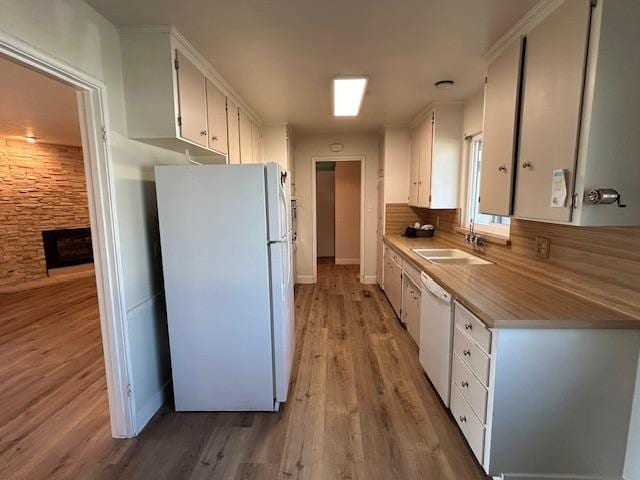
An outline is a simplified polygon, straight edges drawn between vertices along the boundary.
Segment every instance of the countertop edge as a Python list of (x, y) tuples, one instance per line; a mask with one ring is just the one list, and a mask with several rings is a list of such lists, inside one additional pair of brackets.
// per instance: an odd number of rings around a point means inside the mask
[[(396, 236), (383, 235), (383, 243), (396, 251), (407, 261), (419, 270), (423, 271), (444, 288), (452, 294), (454, 300), (458, 302), (481, 320), (489, 329), (514, 329), (561, 330), (582, 329), (613, 330), (640, 330), (640, 320), (611, 308), (612, 316), (611, 320), (602, 320), (550, 319), (494, 319), (471, 301), (463, 296), (435, 271), (426, 270), (419, 260), (411, 258), (417, 254), (411, 254), (406, 251), (408, 247), (401, 244)], [(569, 298), (576, 299), (586, 304), (592, 304), (601, 309), (610, 309), (606, 305), (589, 301), (567, 290), (562, 290), (563, 294)], [(533, 282), (534, 280), (523, 275), (526, 281)]]

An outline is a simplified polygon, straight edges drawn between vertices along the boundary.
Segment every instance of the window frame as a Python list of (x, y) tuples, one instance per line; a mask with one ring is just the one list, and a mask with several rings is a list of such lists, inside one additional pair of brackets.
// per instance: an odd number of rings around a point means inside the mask
[[(477, 154), (477, 143), (481, 141), (481, 148), (483, 145), (483, 136), (481, 132), (468, 138), (467, 165), (467, 173), (466, 200), (463, 215), (463, 228), (470, 230), (473, 216), (478, 213), (474, 208), (478, 203), (480, 185), (479, 180), (479, 175), (481, 171), (481, 166), (482, 158), (479, 163), (476, 156)], [(474, 225), (475, 232), (488, 234), (506, 239), (510, 239), (510, 223), (480, 223), (476, 222)], [(500, 216), (494, 215), (493, 217), (505, 218)]]

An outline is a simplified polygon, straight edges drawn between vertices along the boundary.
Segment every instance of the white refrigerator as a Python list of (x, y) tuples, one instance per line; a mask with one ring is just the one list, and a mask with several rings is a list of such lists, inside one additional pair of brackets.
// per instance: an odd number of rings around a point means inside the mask
[(287, 172), (274, 163), (239, 165), (160, 166), (155, 168), (157, 199), (175, 407), (179, 411), (276, 411), (280, 402), (286, 401), (295, 348), (290, 183)]

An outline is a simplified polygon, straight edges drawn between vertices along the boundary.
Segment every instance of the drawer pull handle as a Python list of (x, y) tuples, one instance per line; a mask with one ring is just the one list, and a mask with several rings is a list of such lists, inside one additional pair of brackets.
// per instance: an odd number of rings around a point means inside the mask
[(465, 330), (472, 330), (472, 325), (470, 323), (466, 323), (464, 326)]
[(462, 387), (467, 388), (469, 387), (469, 383), (466, 381), (462, 381), (461, 384)]
[(471, 354), (470, 350), (465, 350), (467, 349), (463, 350), (463, 355), (466, 356), (470, 357), (471, 355)]
[(461, 423), (465, 423), (467, 421), (466, 416), (459, 416), (459, 419)]

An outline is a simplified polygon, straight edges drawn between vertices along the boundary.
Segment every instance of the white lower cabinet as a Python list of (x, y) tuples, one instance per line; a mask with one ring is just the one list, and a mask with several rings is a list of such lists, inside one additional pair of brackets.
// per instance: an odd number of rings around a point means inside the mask
[(640, 346), (640, 332), (636, 330), (488, 328), (464, 307), (455, 301), (453, 363), (451, 377), (451, 412), (474, 454), (488, 475), (508, 480), (520, 480), (524, 478), (571, 479), (583, 478), (598, 479), (622, 478), (629, 422), (634, 392), (634, 384)]
[(399, 255), (389, 248), (385, 248), (384, 261), (384, 268), (383, 289), (394, 311), (399, 318), (401, 318), (402, 300), (402, 267), (395, 261), (393, 257)]
[(416, 344), (419, 344), (420, 338), (420, 317), (421, 291), (410, 275), (404, 272), (403, 277), (402, 321), (405, 323), (407, 330)]

